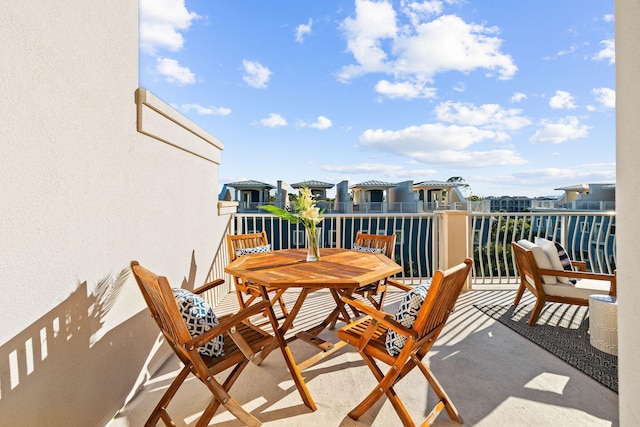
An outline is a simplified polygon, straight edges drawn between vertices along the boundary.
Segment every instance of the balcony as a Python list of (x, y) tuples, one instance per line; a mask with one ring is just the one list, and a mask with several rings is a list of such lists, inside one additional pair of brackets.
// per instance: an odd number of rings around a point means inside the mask
[[(464, 292), (442, 335), (428, 356), (430, 365), (458, 408), (466, 425), (521, 425), (554, 426), (558, 425), (605, 426), (618, 425), (618, 394), (475, 308), (479, 304), (511, 305), (518, 280), (508, 242), (522, 238), (546, 237), (562, 241), (573, 259), (586, 261), (594, 271), (611, 272), (615, 267), (615, 214), (530, 213), (526, 214), (457, 214), (468, 224), (468, 241), (475, 260), (470, 289)], [(280, 354), (275, 352), (260, 366), (250, 366), (232, 389), (232, 395), (266, 425), (280, 426), (317, 425), (335, 426), (360, 425), (384, 426), (398, 425), (399, 419), (387, 400), (356, 423), (346, 415), (375, 385), (374, 379), (353, 349), (346, 347), (335, 354), (302, 372), (319, 409), (313, 413), (303, 405)], [(443, 214), (325, 215), (321, 247), (349, 247), (357, 230), (397, 235), (396, 260), (405, 268), (396, 278), (414, 285), (433, 274), (441, 259), (442, 238)], [(141, 425), (179, 368), (173, 356), (146, 383), (109, 426)], [(303, 229), (266, 214), (237, 214), (232, 216), (227, 232), (240, 233), (265, 230), (275, 249), (301, 247), (305, 244)], [(173, 411), (189, 425), (206, 405), (208, 398), (197, 381), (192, 381), (173, 402)], [(415, 372), (397, 387), (398, 393), (415, 397), (406, 401), (417, 420), (434, 397), (419, 373)], [(319, 321), (332, 301), (328, 293), (318, 292), (314, 298), (309, 298), (290, 335)], [(237, 310), (235, 294), (215, 295), (218, 300), (216, 311), (221, 314)], [(229, 258), (222, 249), (213, 264), (209, 277), (222, 277)], [(299, 361), (311, 355), (314, 349), (301, 342), (293, 342), (292, 350)], [(220, 409), (213, 420), (214, 424), (237, 425), (233, 417)], [(402, 294), (396, 291), (388, 295), (386, 311), (394, 312)], [(458, 425), (443, 412), (434, 425), (449, 426)], [(336, 331), (324, 331), (321, 338), (337, 342)], [(294, 291), (284, 295), (289, 306), (293, 305), (296, 295)], [(526, 295), (522, 304), (532, 303), (531, 295)], [(263, 383), (256, 384), (256, 378), (263, 378)]]
[[(431, 367), (458, 409), (466, 426), (613, 426), (618, 425), (618, 395), (560, 359), (474, 308), (474, 304), (510, 304), (515, 291), (506, 290), (475, 290), (464, 292), (444, 331), (427, 357)], [(312, 413), (302, 402), (279, 352), (274, 352), (259, 366), (250, 365), (230, 391), (233, 396), (266, 426), (292, 426), (311, 425), (334, 426), (399, 426), (399, 419), (386, 398), (356, 423), (346, 415), (377, 383), (356, 352), (348, 346), (302, 373), (319, 409)], [(143, 424), (178, 369), (177, 360), (172, 358), (145, 383), (144, 387), (108, 426), (115, 427)], [(191, 425), (209, 401), (199, 381), (189, 380), (169, 408), (177, 420), (183, 420), (184, 425)], [(428, 403), (436, 399), (419, 372), (413, 372), (396, 387), (415, 420), (424, 418)], [(313, 304), (304, 306), (292, 334), (319, 320), (331, 298), (328, 293), (319, 293), (318, 297), (307, 300)], [(304, 343), (295, 341), (290, 347), (298, 360), (313, 354), (314, 349)], [(240, 424), (222, 408), (213, 419), (211, 424), (235, 426)], [(230, 294), (226, 296), (216, 310), (222, 313), (236, 309), (236, 297)], [(435, 421), (435, 426), (459, 426), (443, 411)], [(395, 291), (388, 296), (388, 305), (392, 311), (400, 298)], [(324, 339), (337, 341), (336, 331), (326, 331), (321, 335)], [(293, 304), (295, 294), (286, 294), (289, 303)]]

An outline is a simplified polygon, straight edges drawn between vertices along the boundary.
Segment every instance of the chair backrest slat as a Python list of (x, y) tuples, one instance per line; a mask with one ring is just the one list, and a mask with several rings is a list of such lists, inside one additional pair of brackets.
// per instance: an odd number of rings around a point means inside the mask
[(180, 352), (183, 357), (188, 358), (188, 353), (183, 350), (183, 344), (192, 338), (182, 318), (169, 283), (166, 277), (157, 275), (144, 268), (134, 261), (131, 267), (135, 278), (152, 315), (165, 337), (173, 348)]
[(435, 273), (423, 304), (419, 312), (413, 328), (419, 335), (419, 337), (424, 337), (437, 329), (446, 322), (450, 313), (454, 308), (459, 295), (466, 281), (473, 263), (473, 260), (467, 258), (464, 262), (443, 272), (439, 270)]
[(384, 255), (393, 260), (394, 253), (395, 247), (395, 242), (396, 238), (395, 234), (391, 235), (383, 235), (369, 234), (358, 232), (355, 239), (355, 243), (361, 246), (369, 248), (384, 248)]
[(269, 243), (265, 231), (255, 233), (242, 234), (234, 235), (227, 235), (227, 247), (230, 261), (234, 261), (237, 257), (236, 250), (239, 249), (253, 248), (259, 246), (267, 245)]

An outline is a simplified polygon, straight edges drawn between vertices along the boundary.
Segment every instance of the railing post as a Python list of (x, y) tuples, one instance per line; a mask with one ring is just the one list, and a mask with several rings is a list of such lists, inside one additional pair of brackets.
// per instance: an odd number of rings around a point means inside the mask
[[(464, 261), (467, 257), (472, 258), (469, 253), (471, 246), (468, 213), (464, 211), (438, 211), (439, 221), (438, 220), (439, 228), (438, 232), (439, 240), (439, 259), (438, 268), (443, 270), (454, 266)], [(470, 274), (464, 289), (470, 289), (471, 279)]]

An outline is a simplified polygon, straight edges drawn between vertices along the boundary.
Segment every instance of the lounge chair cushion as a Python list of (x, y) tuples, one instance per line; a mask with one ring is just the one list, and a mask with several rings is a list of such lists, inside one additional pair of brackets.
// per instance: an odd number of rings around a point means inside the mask
[[(553, 269), (551, 262), (548, 256), (540, 246), (533, 243), (525, 239), (523, 239), (516, 242), (521, 246), (529, 250), (533, 253), (534, 259), (538, 268), (543, 269)], [(543, 284), (556, 284), (557, 281), (555, 276), (542, 275), (542, 280)]]
[[(394, 320), (395, 320), (407, 328), (413, 327), (426, 296), (431, 282), (430, 280), (422, 283), (406, 293), (395, 314)], [(406, 338), (390, 328), (387, 332), (385, 344), (388, 353), (392, 356), (398, 355), (406, 343)]]
[(362, 246), (355, 243), (352, 246), (352, 250), (363, 252), (375, 253), (384, 254), (385, 252), (385, 248), (375, 248)]
[(575, 298), (588, 299), (589, 295), (598, 294), (608, 295), (610, 286), (610, 282), (605, 280), (583, 279), (578, 281), (576, 285), (569, 285), (557, 282), (554, 284), (543, 284), (543, 288), (546, 295), (553, 296), (573, 297)]
[(236, 256), (239, 257), (244, 255), (262, 253), (271, 251), (271, 244), (266, 244), (268, 245), (262, 245), (249, 248), (240, 248), (236, 249)]
[[(549, 240), (544, 238), (536, 237), (535, 240), (535, 244), (541, 247), (545, 253), (548, 257), (551, 264), (552, 269), (557, 270), (565, 270), (564, 266), (560, 257), (558, 249), (555, 242)], [(575, 284), (566, 277), (557, 276), (556, 281), (562, 284), (571, 285)], [(566, 257), (566, 253), (563, 248), (562, 250)], [(539, 268), (543, 268), (539, 264)], [(569, 261), (569, 267), (570, 265), (570, 259)]]
[[(184, 321), (192, 338), (196, 337), (207, 331), (219, 323), (218, 320), (211, 307), (203, 298), (185, 289), (177, 288), (172, 289), (172, 290)], [(200, 354), (212, 357), (216, 357), (224, 355), (224, 337), (221, 334), (197, 349)]]

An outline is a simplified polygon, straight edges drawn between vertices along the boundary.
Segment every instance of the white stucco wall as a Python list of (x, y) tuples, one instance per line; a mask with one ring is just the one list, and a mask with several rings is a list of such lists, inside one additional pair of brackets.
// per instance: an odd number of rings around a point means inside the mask
[[(132, 259), (167, 277), (175, 286), (194, 287), (204, 282), (228, 218), (217, 216), (218, 165), (222, 144), (200, 129), (200, 136), (189, 136), (161, 117), (148, 114), (148, 128), (166, 138), (164, 142), (137, 132), (135, 94), (138, 83), (138, 2), (128, 0), (39, 2), (4, 0), (0, 17), (0, 96), (0, 223), (0, 314), (0, 412), (3, 425), (101, 425), (113, 416), (145, 369), (157, 332), (133, 278), (126, 273)], [(111, 285), (112, 292), (98, 293), (100, 285)]]
[(640, 336), (638, 329), (640, 322), (640, 311), (637, 306), (640, 301), (640, 287), (638, 281), (640, 270), (638, 263), (640, 256), (640, 228), (638, 220), (640, 211), (640, 199), (638, 195), (638, 182), (640, 182), (640, 103), (640, 51), (638, 47), (640, 43), (640, 3), (636, 0), (615, 0), (616, 65), (616, 145), (617, 183), (616, 189), (617, 225), (618, 293), (619, 309), (618, 314), (619, 326), (619, 392), (620, 426), (640, 426), (640, 373), (638, 361), (640, 350)]

